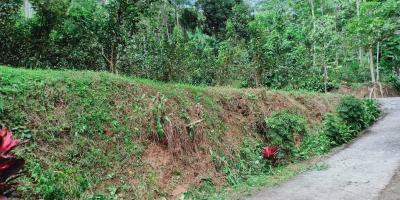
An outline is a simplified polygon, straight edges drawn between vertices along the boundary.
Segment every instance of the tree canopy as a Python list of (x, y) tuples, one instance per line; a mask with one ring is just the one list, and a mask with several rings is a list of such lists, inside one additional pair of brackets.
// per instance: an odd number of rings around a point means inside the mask
[(399, 56), (400, 2), (396, 0), (375, 1), (350, 0), (310, 0), (306, 1), (284, 0), (276, 0), (251, 2), (239, 0), (200, 0), (196, 1), (176, 0), (110, 0), (106, 1), (90, 0), (83, 1), (67, 0), (44, 1), (40, 0), (29, 0), (34, 11), (30, 18), (25, 15), (22, 0), (5, 0), (0, 3), (0, 24), (2, 28), (0, 35), (0, 63), (18, 66), (52, 68), (102, 70), (157, 80), (209, 85), (228, 85), (244, 87), (266, 86), (273, 88), (305, 89), (319, 91), (327, 91), (345, 83), (379, 81), (379, 72), (382, 79), (398, 76), (400, 60)]

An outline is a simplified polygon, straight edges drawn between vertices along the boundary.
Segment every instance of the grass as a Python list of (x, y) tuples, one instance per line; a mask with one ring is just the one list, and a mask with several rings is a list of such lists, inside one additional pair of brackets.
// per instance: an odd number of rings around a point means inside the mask
[(26, 167), (28, 175), (23, 178), (18, 193), (25, 199), (102, 199), (125, 198), (141, 199), (179, 198), (178, 187), (189, 191), (184, 194), (198, 200), (211, 194), (221, 199), (232, 190), (248, 189), (277, 183), (306, 169), (307, 167), (292, 169), (289, 165), (271, 169), (259, 155), (260, 148), (267, 143), (256, 131), (256, 122), (277, 110), (288, 109), (298, 110), (305, 115), (312, 128), (320, 123), (323, 114), (334, 109), (341, 96), (333, 94), (323, 94), (300, 91), (272, 91), (264, 89), (238, 89), (226, 87), (202, 87), (180, 84), (170, 84), (109, 74), (105, 72), (37, 70), (21, 69), (0, 66), (0, 121), (2, 125), (13, 130), (17, 136), (31, 139), (29, 145), (18, 153), (28, 160)]

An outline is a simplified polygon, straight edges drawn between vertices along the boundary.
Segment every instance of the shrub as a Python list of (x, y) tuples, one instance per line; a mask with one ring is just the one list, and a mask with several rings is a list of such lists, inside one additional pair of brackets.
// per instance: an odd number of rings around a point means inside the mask
[(329, 113), (326, 115), (323, 123), (324, 127), (324, 132), (328, 137), (331, 141), (331, 144), (335, 146), (345, 143), (354, 138), (359, 131), (372, 123), (379, 117), (380, 113), (376, 101), (368, 99), (362, 101), (357, 99), (354, 97), (348, 96), (343, 99), (340, 103), (337, 109), (337, 113)]
[(279, 112), (275, 112), (269, 117), (265, 119), (267, 126), (267, 136), (270, 141), (272, 145), (277, 146), (288, 153), (292, 153), (296, 149), (299, 147), (300, 143), (299, 143), (303, 137), (306, 133), (306, 126), (307, 122), (304, 117), (296, 113), (288, 111), (283, 111)]
[(371, 99), (366, 99), (363, 101), (364, 107), (366, 112), (364, 118), (364, 122), (369, 125), (373, 123), (380, 115), (381, 114), (379, 108), (378, 110), (378, 106), (377, 102)]
[(323, 124), (324, 126), (324, 132), (331, 142), (331, 145), (336, 146), (347, 142), (353, 138), (356, 132), (351, 129), (337, 114), (331, 113), (326, 114)]
[(353, 129), (357, 131), (359, 131), (362, 129), (366, 127), (366, 122), (365, 124), (364, 118), (366, 114), (364, 106), (362, 101), (352, 96), (347, 96), (342, 99), (337, 108), (337, 112), (340, 118), (349, 126)]
[(398, 91), (400, 91), (400, 77), (393, 75), (388, 78), (388, 82)]

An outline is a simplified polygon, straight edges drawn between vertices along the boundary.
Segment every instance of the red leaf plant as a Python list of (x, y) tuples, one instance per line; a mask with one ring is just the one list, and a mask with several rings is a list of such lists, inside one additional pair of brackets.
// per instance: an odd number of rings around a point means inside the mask
[(263, 148), (261, 153), (264, 158), (271, 161), (273, 163), (275, 163), (277, 159), (277, 155), (279, 152), (279, 148), (275, 146), (268, 146)]
[(6, 199), (15, 189), (16, 183), (12, 182), (15, 179), (19, 177), (21, 170), (25, 163), (24, 159), (17, 158), (16, 156), (7, 154), (20, 142), (20, 139), (12, 139), (13, 133), (5, 129), (0, 129), (0, 200)]

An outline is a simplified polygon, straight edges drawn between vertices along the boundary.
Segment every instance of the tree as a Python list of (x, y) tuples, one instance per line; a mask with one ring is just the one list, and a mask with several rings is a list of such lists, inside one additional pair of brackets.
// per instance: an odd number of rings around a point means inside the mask
[(226, 26), (227, 26), (228, 37), (239, 39), (249, 39), (250, 35), (250, 33), (249, 24), (252, 19), (249, 6), (242, 2), (237, 4), (232, 8), (232, 13), (231, 17), (227, 20)]
[(210, 35), (216, 35), (220, 37), (224, 33), (225, 29), (225, 24), (227, 20), (231, 17), (232, 13), (232, 8), (233, 8), (235, 4), (235, 0), (199, 0), (197, 3), (198, 7), (202, 10), (202, 12), (205, 17), (204, 29), (205, 33), (209, 34)]
[(196, 10), (192, 8), (184, 8), (182, 11), (180, 18), (180, 20), (181, 26), (187, 30), (194, 31), (199, 24), (198, 14)]
[(0, 63), (4, 63), (4, 64), (12, 62), (12, 58), (19, 55), (19, 53), (15, 51), (18, 42), (16, 38), (14, 37), (17, 31), (14, 26), (15, 22), (18, 18), (18, 13), (19, 9), (22, 4), (22, 0), (5, 0), (0, 3), (0, 25), (1, 29), (0, 34)]
[(119, 60), (121, 55), (122, 50), (126, 47), (127, 39), (132, 36), (135, 32), (137, 28), (137, 24), (139, 21), (140, 12), (139, 3), (140, 0), (110, 0), (105, 6), (107, 17), (103, 27), (102, 28), (102, 33), (100, 36), (100, 41), (102, 45), (102, 55), (104, 59), (107, 64), (108, 70), (113, 73), (117, 73)]
[(376, 82), (379, 85), (379, 67), (375, 68), (374, 59), (374, 49), (376, 45), (376, 66), (379, 66), (379, 51), (380, 43), (387, 38), (393, 37), (395, 31), (398, 26), (397, 15), (400, 4), (400, 2), (394, 0), (390, 0), (385, 2), (366, 2), (362, 4), (361, 9), (361, 15), (353, 20), (349, 24), (347, 28), (350, 34), (358, 36), (362, 38), (358, 45), (365, 48), (369, 49), (369, 61), (370, 67), (371, 81), (375, 86)]

